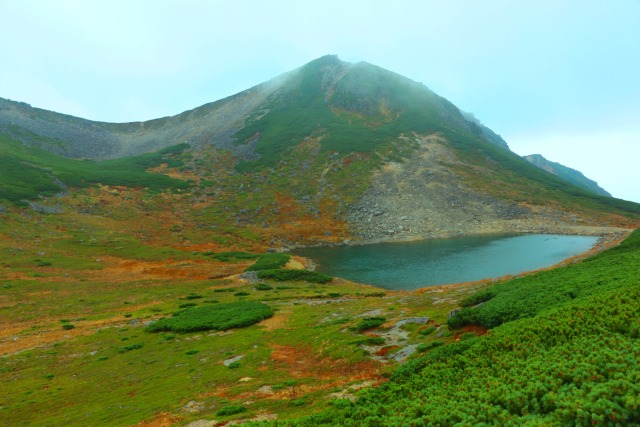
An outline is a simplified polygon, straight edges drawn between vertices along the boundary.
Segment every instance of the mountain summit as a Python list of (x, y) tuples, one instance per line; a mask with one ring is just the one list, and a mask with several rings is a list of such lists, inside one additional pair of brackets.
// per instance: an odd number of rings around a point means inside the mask
[(299, 135), (324, 135), (323, 147), (340, 151), (362, 150), (371, 152), (377, 144), (386, 142), (409, 128), (418, 133), (430, 133), (444, 128), (461, 130), (506, 148), (504, 141), (473, 118), (467, 120), (456, 107), (424, 86), (409, 79), (365, 62), (354, 64), (344, 62), (334, 55), (327, 55), (269, 81), (227, 98), (173, 116), (148, 121), (116, 124), (92, 121), (31, 107), (27, 104), (0, 98), (0, 131), (22, 142), (35, 145), (71, 158), (105, 159), (137, 154), (185, 142), (195, 145), (207, 144), (231, 150), (245, 159), (255, 159), (265, 155), (264, 164), (295, 144)]

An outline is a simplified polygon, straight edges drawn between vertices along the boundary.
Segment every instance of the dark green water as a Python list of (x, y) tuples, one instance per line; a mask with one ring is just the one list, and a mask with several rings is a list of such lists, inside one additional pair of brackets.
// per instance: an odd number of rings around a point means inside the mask
[(395, 290), (412, 290), (422, 287), (500, 277), (551, 266), (580, 253), (587, 251), (596, 243), (598, 237), (591, 236), (540, 235), (492, 236), (375, 244), (370, 245), (310, 248), (295, 250), (294, 254), (309, 258), (317, 264), (317, 271), (350, 280)]

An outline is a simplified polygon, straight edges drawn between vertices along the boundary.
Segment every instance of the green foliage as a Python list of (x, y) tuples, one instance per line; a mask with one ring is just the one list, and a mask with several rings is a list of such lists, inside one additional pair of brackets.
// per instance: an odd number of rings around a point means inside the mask
[(119, 352), (122, 353), (130, 351), (139, 349), (143, 347), (144, 345), (144, 343), (140, 342), (141, 343), (130, 344), (132, 345), (125, 346), (119, 349)]
[(241, 365), (239, 361), (235, 361), (231, 363), (228, 366), (229, 369), (235, 369), (240, 368)]
[[(580, 299), (627, 284), (637, 284), (640, 280), (640, 270), (630, 270), (628, 265), (640, 265), (640, 230), (638, 230), (620, 245), (612, 250), (604, 252), (583, 262), (537, 274), (500, 283), (467, 299), (464, 304), (468, 306), (483, 300), (487, 302), (476, 308), (465, 308), (448, 320), (448, 325), (454, 329), (469, 324), (479, 324), (488, 328), (492, 328), (509, 321), (521, 318), (532, 317), (546, 310), (563, 305), (575, 299)], [(485, 297), (488, 295), (492, 296), (490, 300)]]
[(312, 271), (304, 270), (280, 269), (275, 269), (273, 270), (263, 270), (258, 272), (258, 277), (262, 279), (269, 279), (280, 282), (285, 281), (303, 281), (322, 284), (330, 282), (333, 278), (330, 276), (320, 273)]
[(217, 417), (218, 416), (228, 416), (238, 414), (246, 411), (246, 407), (245, 407), (241, 405), (229, 405), (222, 408), (216, 412)]
[(278, 253), (265, 253), (259, 257), (255, 263), (248, 267), (245, 271), (258, 271), (267, 270), (278, 269), (284, 266), (290, 260), (290, 256), (288, 254)]
[(200, 307), (183, 310), (174, 313), (173, 317), (160, 319), (147, 327), (147, 330), (151, 332), (165, 331), (180, 332), (189, 332), (211, 330), (217, 330), (221, 331), (235, 328), (248, 326), (270, 317), (273, 315), (273, 311), (268, 305), (254, 301), (240, 301), (234, 302)]
[(255, 287), (256, 290), (263, 291), (271, 290), (274, 288), (264, 283), (257, 283)]
[(212, 252), (205, 252), (204, 255), (214, 258), (220, 261), (227, 262), (233, 262), (249, 260), (254, 260), (260, 257), (260, 255), (246, 252), (238, 251), (227, 251), (225, 252), (216, 253)]
[(469, 333), (464, 333), (460, 335), (459, 339), (462, 341), (475, 338), (477, 337), (475, 333), (471, 332), (467, 332)]
[(189, 145), (183, 144), (156, 152), (114, 160), (90, 161), (69, 159), (35, 147), (27, 147), (5, 135), (0, 135), (0, 200), (5, 199), (16, 205), (24, 205), (26, 200), (33, 200), (41, 196), (51, 196), (64, 190), (61, 184), (71, 187), (85, 187), (96, 184), (129, 186), (130, 187), (145, 187), (155, 191), (170, 189), (186, 189), (191, 184), (164, 175), (145, 172), (149, 168), (158, 166), (169, 158), (185, 150)]
[(200, 350), (193, 349), (191, 350), (189, 350), (184, 353), (187, 355), (194, 355), (200, 352), (198, 351)]
[[(490, 334), (445, 345), (440, 340), (417, 347), (422, 353), (431, 348), (426, 355), (409, 361), (395, 370), (389, 381), (377, 387), (361, 391), (356, 402), (340, 400), (323, 413), (291, 421), (288, 425), (313, 426), (377, 426), (528, 425), (532, 426), (555, 425), (638, 425), (640, 420), (640, 290), (636, 256), (640, 251), (637, 231), (622, 245), (565, 270), (559, 278), (576, 283), (585, 280), (585, 265), (597, 273), (602, 269), (611, 273), (607, 278), (595, 274), (593, 280), (602, 282), (587, 295), (570, 298), (552, 308), (537, 311), (532, 317), (505, 322)], [(502, 295), (498, 289), (494, 298), (484, 305), (489, 305)], [(548, 273), (530, 276), (548, 280)], [(549, 292), (550, 288), (537, 288), (536, 293)]]
[(380, 316), (376, 316), (372, 317), (366, 317), (359, 322), (354, 328), (357, 331), (361, 331), (378, 327), (386, 322), (386, 317)]
[(419, 332), (422, 336), (426, 336), (432, 333), (433, 332), (437, 329), (435, 326), (430, 326), (426, 328), (419, 331)]
[(303, 406), (306, 404), (306, 400), (302, 398), (298, 398), (290, 401), (289, 404), (291, 406), (298, 407)]
[(385, 339), (381, 337), (368, 337), (356, 340), (350, 342), (350, 344), (361, 345), (370, 345), (368, 346), (377, 345), (381, 345), (385, 344)]
[(70, 330), (75, 328), (76, 327), (72, 324), (66, 323), (62, 325), (62, 329), (66, 330)]
[(188, 302), (190, 303), (183, 303), (178, 306), (178, 308), (188, 308), (197, 306), (197, 304), (192, 302)]
[[(237, 143), (248, 143), (260, 136), (255, 149), (261, 155), (258, 160), (237, 164), (237, 169), (244, 172), (263, 166), (271, 166), (279, 161), (285, 153), (308, 137), (323, 136), (321, 143), (322, 150), (343, 153), (355, 152), (370, 153), (393, 140), (409, 129), (418, 132), (434, 132), (442, 127), (443, 109), (449, 109), (451, 114), (460, 114), (452, 105), (423, 86), (398, 75), (366, 63), (349, 66), (332, 57), (324, 57), (307, 64), (288, 80), (285, 93), (279, 92), (268, 98), (268, 114), (260, 113), (249, 119), (246, 126), (235, 135)], [(326, 67), (335, 68), (337, 74), (346, 71), (332, 89), (332, 96), (328, 97), (325, 90), (327, 71)]]
[(488, 301), (495, 296), (495, 292), (489, 289), (474, 294), (462, 300), (459, 304), (463, 307), (470, 307)]

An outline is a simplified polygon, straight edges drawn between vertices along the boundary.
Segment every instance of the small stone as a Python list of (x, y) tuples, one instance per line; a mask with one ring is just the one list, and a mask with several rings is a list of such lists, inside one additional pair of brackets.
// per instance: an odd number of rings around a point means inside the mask
[(205, 402), (189, 401), (186, 405), (181, 408), (183, 412), (195, 413), (199, 412), (205, 409)]

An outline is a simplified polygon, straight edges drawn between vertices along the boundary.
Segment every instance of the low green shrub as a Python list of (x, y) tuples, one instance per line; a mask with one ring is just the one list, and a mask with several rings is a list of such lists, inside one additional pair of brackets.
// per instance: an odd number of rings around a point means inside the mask
[(244, 412), (246, 411), (246, 407), (245, 407), (241, 405), (229, 405), (222, 408), (216, 412), (217, 417), (218, 416), (228, 416), (233, 415)]
[(229, 251), (225, 252), (218, 253), (210, 252), (206, 252), (202, 254), (224, 262), (232, 262), (250, 260), (254, 260), (260, 257), (260, 255), (246, 252), (238, 251)]
[(270, 270), (263, 270), (258, 272), (258, 277), (262, 279), (270, 279), (276, 281), (303, 281), (322, 284), (330, 282), (333, 278), (330, 276), (320, 273), (311, 271), (303, 270), (277, 269)]
[(151, 324), (147, 327), (147, 331), (154, 332), (162, 331), (173, 332), (189, 332), (209, 330), (225, 330), (252, 325), (273, 315), (273, 311), (268, 305), (255, 301), (236, 301), (238, 302), (225, 303), (199, 307), (182, 310), (174, 313), (173, 317), (161, 319)]
[(144, 343), (136, 343), (126, 346), (125, 346), (119, 349), (119, 352), (122, 353), (138, 349), (142, 348), (144, 345)]
[(419, 331), (420, 335), (425, 336), (429, 335), (437, 329), (435, 326), (430, 326), (426, 328)]
[(265, 253), (258, 258), (255, 263), (248, 267), (245, 271), (257, 271), (278, 269), (282, 267), (290, 260), (290, 256), (288, 254), (278, 253)]
[(359, 322), (354, 328), (357, 331), (361, 331), (378, 327), (386, 322), (386, 318), (382, 316), (377, 316), (373, 317), (366, 317)]
[(242, 291), (234, 293), (234, 296), (249, 296), (250, 294), (249, 292)]
[(463, 307), (470, 307), (488, 301), (493, 298), (497, 294), (493, 290), (488, 289), (469, 296), (463, 299), (459, 304)]

